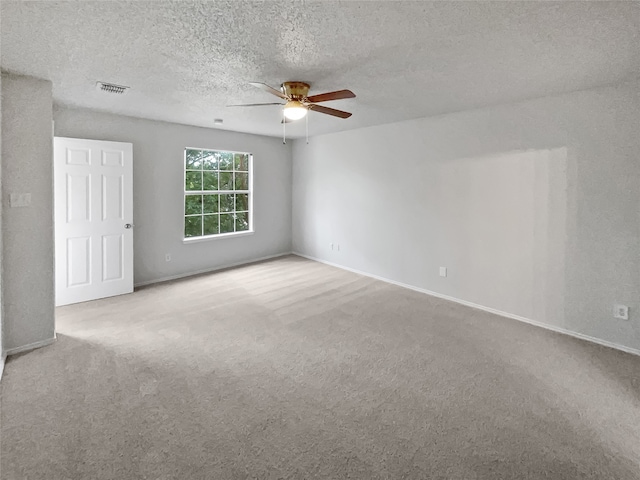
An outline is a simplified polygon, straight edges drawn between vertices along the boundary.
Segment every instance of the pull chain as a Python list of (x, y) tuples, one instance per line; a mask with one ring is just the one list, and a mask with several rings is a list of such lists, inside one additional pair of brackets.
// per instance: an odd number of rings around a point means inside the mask
[(283, 126), (283, 144), (286, 144), (286, 118), (284, 114), (284, 108), (283, 111), (283, 118), (282, 122)]
[(309, 119), (308, 113), (305, 117), (306, 129), (306, 143), (309, 144), (308, 127), (308, 117)]

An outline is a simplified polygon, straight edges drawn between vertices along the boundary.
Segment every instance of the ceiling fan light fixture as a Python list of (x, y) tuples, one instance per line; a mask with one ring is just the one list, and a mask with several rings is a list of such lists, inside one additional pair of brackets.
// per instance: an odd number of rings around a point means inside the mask
[(292, 120), (298, 120), (304, 118), (307, 114), (308, 108), (300, 102), (296, 100), (290, 100), (285, 104), (284, 109), (284, 115), (287, 119)]

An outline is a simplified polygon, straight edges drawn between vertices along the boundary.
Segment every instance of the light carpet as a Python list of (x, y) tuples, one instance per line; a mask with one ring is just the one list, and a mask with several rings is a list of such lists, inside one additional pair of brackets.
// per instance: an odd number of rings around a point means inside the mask
[(57, 313), (58, 340), (54, 345), (8, 359), (1, 387), (1, 478), (6, 479), (475, 479), (640, 479), (640, 358), (293, 256), (139, 289), (134, 294), (60, 308)]

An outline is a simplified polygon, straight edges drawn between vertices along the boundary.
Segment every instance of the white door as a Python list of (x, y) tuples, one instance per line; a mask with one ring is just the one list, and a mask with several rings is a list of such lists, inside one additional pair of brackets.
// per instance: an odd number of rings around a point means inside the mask
[(132, 144), (126, 143), (55, 137), (54, 142), (55, 239), (56, 306), (64, 305), (133, 292), (133, 239)]

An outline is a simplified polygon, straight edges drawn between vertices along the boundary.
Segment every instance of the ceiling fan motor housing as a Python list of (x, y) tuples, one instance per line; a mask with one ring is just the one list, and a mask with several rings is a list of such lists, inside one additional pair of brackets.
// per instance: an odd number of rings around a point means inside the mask
[(299, 101), (307, 97), (310, 88), (309, 84), (302, 82), (284, 82), (281, 86), (282, 90), (285, 95), (293, 100), (297, 100)]

